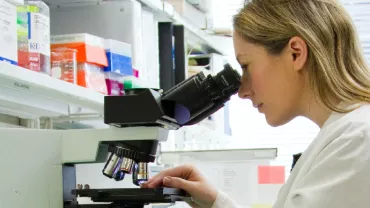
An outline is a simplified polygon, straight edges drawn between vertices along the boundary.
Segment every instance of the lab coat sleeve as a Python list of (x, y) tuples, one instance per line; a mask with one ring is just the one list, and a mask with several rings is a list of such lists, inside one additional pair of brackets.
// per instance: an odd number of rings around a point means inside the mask
[(327, 145), (320, 153), (310, 169), (302, 179), (298, 181), (297, 186), (292, 187), (284, 206), (278, 208), (370, 208), (370, 135), (367, 129), (363, 128), (361, 130), (350, 132), (345, 132)]
[(212, 207), (213, 208), (243, 208), (239, 206), (225, 193), (220, 191), (219, 191), (218, 195)]

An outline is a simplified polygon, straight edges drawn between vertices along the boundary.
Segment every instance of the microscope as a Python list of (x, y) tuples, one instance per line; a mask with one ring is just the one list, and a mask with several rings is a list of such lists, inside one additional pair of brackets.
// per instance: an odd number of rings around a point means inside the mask
[[(0, 148), (1, 155), (0, 160), (1, 169), (0, 186), (0, 208), (4, 207), (21, 208), (25, 207), (34, 208), (65, 208), (92, 207), (136, 208), (142, 208), (146, 205), (154, 203), (173, 203), (177, 201), (182, 201), (189, 196), (182, 190), (167, 188), (145, 189), (139, 188), (140, 184), (148, 180), (149, 176), (148, 164), (155, 161), (158, 143), (166, 140), (170, 130), (176, 130), (184, 126), (188, 126), (198, 123), (218, 110), (237, 92), (240, 85), (240, 75), (227, 64), (223, 70), (214, 76), (210, 75), (206, 76), (201, 72), (183, 81), (166, 92), (160, 90), (147, 88), (126, 90), (124, 96), (106, 96), (104, 102), (104, 122), (111, 127), (104, 129), (53, 130), (17, 129), (1, 129)], [(75, 165), (82, 163), (103, 163), (102, 174), (113, 180), (120, 181), (129, 176), (138, 188), (130, 189), (95, 189), (76, 187), (76, 172)], [(79, 204), (76, 197), (90, 197), (94, 204)]]

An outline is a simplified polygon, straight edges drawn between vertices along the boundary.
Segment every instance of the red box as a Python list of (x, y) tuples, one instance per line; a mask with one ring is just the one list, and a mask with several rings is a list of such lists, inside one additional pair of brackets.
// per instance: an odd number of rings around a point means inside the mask
[(259, 166), (258, 169), (258, 184), (284, 184), (285, 182), (285, 167), (283, 166)]

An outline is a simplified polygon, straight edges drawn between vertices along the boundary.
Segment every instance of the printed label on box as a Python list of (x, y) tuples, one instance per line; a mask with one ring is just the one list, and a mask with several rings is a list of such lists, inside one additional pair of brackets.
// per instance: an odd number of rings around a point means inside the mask
[(46, 56), (50, 56), (50, 19), (46, 16), (42, 14), (38, 13), (28, 13), (29, 17), (29, 34), (29, 52), (33, 52), (40, 53)]

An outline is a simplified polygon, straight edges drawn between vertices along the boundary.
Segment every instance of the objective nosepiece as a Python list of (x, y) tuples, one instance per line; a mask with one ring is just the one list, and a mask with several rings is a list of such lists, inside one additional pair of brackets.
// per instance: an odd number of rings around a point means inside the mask
[[(154, 158), (153, 154), (156, 150), (157, 144), (158, 146), (158, 141), (146, 141), (127, 141), (126, 143), (122, 143), (109, 146), (108, 150), (108, 154), (107, 161), (102, 172), (106, 177), (113, 179), (117, 181), (122, 181), (125, 177), (126, 174), (133, 174), (133, 183), (138, 186), (144, 182), (145, 182), (149, 179), (148, 164), (149, 162), (153, 162)], [(135, 147), (139, 147), (143, 150), (139, 151)]]

